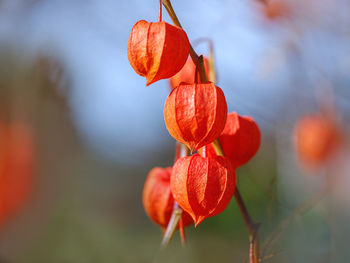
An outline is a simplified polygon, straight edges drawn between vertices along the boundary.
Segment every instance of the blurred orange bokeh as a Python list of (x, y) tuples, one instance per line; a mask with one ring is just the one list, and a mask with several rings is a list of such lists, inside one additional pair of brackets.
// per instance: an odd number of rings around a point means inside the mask
[(266, 5), (265, 3), (264, 11), (267, 18), (272, 19), (280, 18), (285, 17), (290, 13), (290, 8), (288, 4), (287, 4), (285, 0), (279, 0), (275, 1), (267, 1)]
[(12, 123), (10, 124), (0, 124), (0, 204), (0, 227), (19, 210), (28, 198), (32, 189), (34, 172), (34, 147), (32, 138), (32, 134), (28, 128), (22, 123)]
[(300, 159), (303, 164), (307, 167), (311, 168), (315, 168), (319, 166), (327, 163), (331, 158), (339, 147), (341, 143), (341, 138), (339, 129), (336, 124), (334, 120), (326, 116), (320, 115), (306, 115), (300, 119), (296, 125), (295, 132), (295, 146)]

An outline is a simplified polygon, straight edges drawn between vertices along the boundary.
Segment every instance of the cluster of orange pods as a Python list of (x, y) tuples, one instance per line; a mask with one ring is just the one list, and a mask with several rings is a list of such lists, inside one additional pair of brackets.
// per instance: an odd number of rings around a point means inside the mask
[[(156, 167), (151, 170), (146, 180), (143, 193), (143, 202), (146, 212), (152, 220), (163, 228), (167, 228), (175, 202), (181, 207), (183, 211), (180, 221), (180, 225), (185, 226), (192, 224), (198, 225), (206, 218), (219, 214), (227, 207), (235, 191), (236, 183), (236, 169), (250, 160), (256, 153), (260, 145), (260, 129), (251, 117), (243, 117), (234, 112), (228, 114), (226, 101), (223, 91), (213, 83), (209, 81), (197, 81), (198, 67), (189, 57), (190, 45), (187, 35), (182, 28), (170, 25), (162, 21), (150, 23), (143, 20), (136, 23), (132, 29), (128, 44), (128, 57), (131, 65), (138, 74), (145, 77), (149, 85), (160, 79), (170, 78), (171, 92), (165, 102), (164, 113), (165, 124), (170, 134), (179, 142), (188, 147), (191, 154), (177, 159), (172, 167), (164, 168)], [(225, 156), (218, 156), (213, 144), (215, 140), (220, 145)], [(210, 70), (206, 58), (204, 61), (206, 73)]]

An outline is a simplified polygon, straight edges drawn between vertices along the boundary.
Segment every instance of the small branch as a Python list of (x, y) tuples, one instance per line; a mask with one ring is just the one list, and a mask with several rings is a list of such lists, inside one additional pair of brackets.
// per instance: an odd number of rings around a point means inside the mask
[[(259, 261), (259, 243), (258, 232), (260, 225), (260, 223), (254, 223), (250, 215), (237, 186), (236, 187), (234, 195), (236, 201), (238, 205), (242, 216), (248, 230), (249, 236), (249, 241), (250, 245), (249, 252), (250, 263), (258, 263)], [(217, 139), (211, 144), (213, 145), (216, 152), (218, 156), (224, 156), (224, 153), (220, 144), (219, 140)]]
[(211, 44), (209, 55), (209, 79), (215, 84), (217, 81), (217, 74), (215, 66), (215, 59), (213, 46)]
[(204, 42), (208, 43), (209, 49), (209, 57), (208, 61), (209, 65), (208, 73), (209, 77), (209, 80), (215, 84), (217, 81), (217, 76), (215, 68), (215, 61), (214, 50), (213, 41), (209, 38), (208, 38), (202, 37), (204, 38), (199, 38), (194, 41), (193, 44), (195, 46), (203, 42)]
[(239, 191), (237, 187), (236, 188), (234, 196), (236, 201), (238, 205), (243, 218), (249, 233), (249, 240), (250, 246), (249, 253), (250, 263), (258, 263), (259, 261), (259, 243), (258, 232), (260, 225), (260, 223), (254, 223), (248, 211)]
[(173, 212), (169, 222), (161, 244), (161, 248), (166, 248), (170, 242), (176, 230), (177, 226), (182, 214), (182, 210), (175, 201)]
[[(195, 83), (204, 83), (208, 81), (207, 78), (205, 70), (204, 71), (200, 69), (205, 69), (204, 62), (202, 54), (198, 59), (197, 61), (195, 75)], [(199, 82), (197, 77), (199, 74)]]
[[(174, 10), (170, 1), (171, 0), (162, 0), (163, 5), (166, 9), (170, 17), (175, 25), (181, 28), (182, 28), (181, 24)], [(191, 44), (190, 45), (190, 51), (189, 53), (194, 64), (197, 65), (198, 63), (199, 56), (198, 55), (195, 51)], [(202, 75), (206, 75), (205, 70), (204, 63), (199, 63), (199, 67), (198, 71), (200, 72), (200, 76), (202, 71), (203, 72)], [(205, 79), (200, 78), (202, 82), (206, 82), (207, 80), (206, 76)]]
[(200, 79), (201, 84), (202, 83), (204, 83), (208, 82), (208, 80), (206, 74), (204, 62), (202, 54), (200, 57), (199, 55), (198, 62), (198, 71)]
[(158, 22), (161, 22), (162, 20), (162, 0), (159, 0), (159, 13)]
[(254, 233), (257, 227), (255, 223), (253, 221), (248, 211), (244, 202), (238, 189), (237, 187), (234, 194), (234, 196), (236, 201), (238, 205), (249, 233), (252, 234)]
[(182, 27), (175, 12), (174, 11), (174, 10), (170, 1), (171, 0), (162, 0), (163, 5), (166, 9), (170, 17), (175, 25), (181, 28), (182, 28)]
[[(166, 248), (170, 242), (177, 228), (179, 221), (181, 218), (182, 214), (182, 210), (179, 206), (175, 200), (174, 202), (174, 206), (173, 211), (166, 230), (161, 243), (161, 248)], [(177, 159), (182, 157), (187, 156), (190, 154), (189, 148), (185, 146), (185, 145), (178, 142), (176, 142), (175, 159), (176, 163)], [(184, 244), (183, 238), (185, 237), (183, 226), (182, 225), (182, 229), (180, 229), (181, 233), (180, 233), (182, 240), (182, 244)]]

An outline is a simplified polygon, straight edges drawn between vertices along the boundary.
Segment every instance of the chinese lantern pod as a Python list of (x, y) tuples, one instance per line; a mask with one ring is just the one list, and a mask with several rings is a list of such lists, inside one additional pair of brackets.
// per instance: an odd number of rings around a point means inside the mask
[(324, 164), (328, 161), (337, 149), (341, 142), (341, 138), (340, 133), (337, 127), (333, 121), (329, 118), (321, 115), (309, 115), (305, 116), (298, 121), (294, 132), (295, 138), (295, 147), (299, 157), (303, 164), (311, 168)]
[(202, 222), (205, 218), (219, 214), (227, 207), (234, 193), (236, 184), (236, 175), (226, 158), (220, 156), (208, 157), (203, 157), (197, 154), (181, 158), (177, 160), (173, 168), (171, 179), (171, 190), (177, 203), (179, 204), (181, 208), (192, 216), (196, 226)]
[(32, 190), (34, 177), (34, 147), (31, 132), (24, 125), (15, 123), (8, 126), (6, 125), (1, 125), (0, 138), (0, 226), (16, 214), (25, 203), (29, 197)]
[[(245, 164), (252, 159), (257, 152), (260, 146), (261, 139), (261, 135), (259, 127), (256, 123), (251, 117), (238, 115), (235, 111), (227, 115), (227, 120), (223, 131), (219, 137), (219, 141), (225, 156), (230, 160), (234, 168), (237, 168)], [(216, 155), (214, 147), (211, 145), (207, 145), (207, 155), (210, 156)]]
[[(177, 74), (170, 78), (170, 84), (172, 89), (176, 88), (181, 82), (183, 82), (191, 84), (195, 83), (196, 66), (191, 58), (189, 58), (183, 67)], [(208, 59), (204, 57), (204, 60), (203, 58), (206, 74), (208, 77), (209, 75), (209, 63)], [(213, 81), (210, 78), (209, 81)]]
[(230, 159), (234, 167), (236, 168), (245, 164), (252, 159), (257, 152), (260, 146), (261, 140), (261, 133), (259, 128), (255, 121), (251, 117), (247, 116), (241, 116), (236, 113), (237, 112), (233, 112), (228, 115), (227, 121), (223, 131), (219, 138), (221, 144), (226, 157), (227, 156)]
[(188, 57), (190, 45), (185, 31), (178, 27), (169, 24), (165, 22), (156, 22), (154, 23), (141, 20), (134, 25), (130, 34), (128, 44), (128, 57), (131, 65), (137, 74), (146, 77), (147, 82), (147, 86), (161, 79), (169, 78), (176, 74), (184, 65)]
[(227, 113), (227, 106), (224, 94), (221, 89), (210, 82), (205, 83), (191, 84), (182, 83), (171, 92), (165, 102), (164, 115), (166, 127), (171, 135), (180, 142), (185, 144), (193, 151), (212, 142), (219, 136), (225, 125)]
[[(173, 209), (174, 203), (174, 199), (170, 190), (170, 180), (171, 172), (172, 168), (166, 168), (154, 167), (149, 173), (144, 186), (143, 193), (143, 204), (146, 212), (151, 219), (157, 224), (163, 228), (166, 228), (169, 222)], [(181, 218), (184, 226), (187, 226), (193, 223), (192, 218), (184, 211)]]

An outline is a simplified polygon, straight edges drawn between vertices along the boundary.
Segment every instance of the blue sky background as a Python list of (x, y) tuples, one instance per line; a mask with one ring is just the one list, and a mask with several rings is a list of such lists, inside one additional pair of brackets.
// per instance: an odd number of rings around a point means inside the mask
[[(0, 36), (3, 43), (7, 43), (30, 55), (41, 51), (55, 57), (62, 63), (72, 84), (69, 96), (72, 117), (79, 131), (89, 147), (113, 160), (131, 163), (136, 162), (149, 150), (172, 143), (172, 139), (167, 133), (163, 119), (163, 105), (169, 91), (167, 80), (162, 80), (148, 87), (145, 86), (145, 80), (134, 72), (127, 59), (127, 41), (132, 26), (139, 20), (156, 21), (158, 14), (158, 1), (123, 1), (101, 0), (75, 1), (61, 0), (39, 1), (3, 1), (0, 22)], [(296, 15), (290, 19), (270, 21), (265, 18), (260, 4), (253, 1), (234, 1), (230, 0), (212, 1), (173, 1), (174, 8), (191, 41), (201, 37), (210, 37), (214, 43), (219, 85), (225, 92), (230, 110), (253, 116), (264, 129), (273, 130), (280, 118), (287, 115), (292, 123), (300, 111), (315, 106), (313, 86), (323, 79), (337, 82), (336, 93), (341, 92), (338, 101), (342, 110), (348, 111), (349, 92), (345, 87), (349, 81), (350, 58), (349, 35), (345, 26), (339, 28), (340, 24), (348, 23), (349, 18), (346, 13), (350, 6), (343, 0), (343, 9), (335, 7), (330, 1), (322, 0), (312, 14), (308, 13), (307, 5), (300, 10), (301, 1), (291, 1)], [(205, 54), (207, 50), (203, 43), (197, 50)], [(164, 20), (171, 22), (164, 9)], [(293, 47), (299, 51), (296, 56)]]

